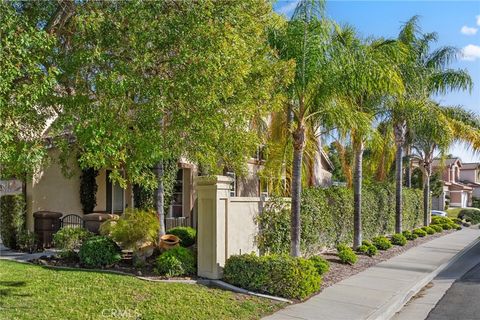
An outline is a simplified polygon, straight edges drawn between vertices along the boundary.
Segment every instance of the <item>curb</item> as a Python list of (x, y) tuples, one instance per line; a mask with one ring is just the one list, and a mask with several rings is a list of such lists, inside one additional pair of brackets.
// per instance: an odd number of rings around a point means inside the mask
[(211, 286), (214, 286), (221, 289), (230, 291), (243, 294), (255, 296), (269, 299), (281, 302), (292, 304), (293, 302), (290, 300), (283, 298), (280, 297), (263, 294), (258, 293), (246, 290), (242, 288), (237, 287), (220, 280), (209, 280)]
[(376, 310), (367, 317), (366, 320), (389, 320), (415, 295), (424, 287), (430, 282), (441, 272), (448, 267), (454, 263), (469, 250), (474, 246), (480, 242), (480, 237), (479, 237), (471, 242), (460, 251), (454, 255), (451, 259), (438, 267), (433, 271), (420, 280), (411, 288), (407, 291), (399, 294)]

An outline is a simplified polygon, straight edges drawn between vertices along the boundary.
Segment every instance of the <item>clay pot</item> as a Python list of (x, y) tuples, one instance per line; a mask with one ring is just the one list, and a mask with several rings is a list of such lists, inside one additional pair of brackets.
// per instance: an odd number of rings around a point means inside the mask
[(167, 250), (175, 247), (179, 246), (179, 242), (180, 240), (177, 236), (168, 234), (166, 234), (160, 238), (160, 245), (159, 243), (160, 248)]

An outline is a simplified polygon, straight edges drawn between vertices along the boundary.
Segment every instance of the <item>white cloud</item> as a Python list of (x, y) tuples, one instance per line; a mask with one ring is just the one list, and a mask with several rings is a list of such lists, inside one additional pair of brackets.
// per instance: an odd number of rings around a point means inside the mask
[(478, 28), (471, 27), (465, 26), (464, 25), (461, 29), (461, 33), (465, 35), (475, 35), (477, 33), (478, 29)]
[(480, 59), (480, 46), (469, 44), (462, 49), (462, 60), (471, 61), (475, 61), (476, 59)]
[(476, 22), (479, 27), (480, 25), (480, 15), (477, 15), (476, 18)]
[(280, 5), (278, 7), (275, 11), (280, 14), (284, 14), (285, 16), (290, 17), (300, 0), (288, 0), (284, 1), (279, 1)]

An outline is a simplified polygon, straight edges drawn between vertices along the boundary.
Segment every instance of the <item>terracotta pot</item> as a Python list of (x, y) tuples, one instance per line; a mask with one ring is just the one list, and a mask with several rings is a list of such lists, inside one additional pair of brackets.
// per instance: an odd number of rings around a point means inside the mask
[(180, 239), (176, 236), (174, 235), (166, 234), (160, 238), (160, 248), (167, 250), (178, 246), (179, 244)]

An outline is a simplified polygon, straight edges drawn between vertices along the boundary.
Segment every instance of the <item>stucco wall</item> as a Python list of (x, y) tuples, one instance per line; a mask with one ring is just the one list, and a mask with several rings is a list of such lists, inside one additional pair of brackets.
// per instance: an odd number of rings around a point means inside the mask
[(465, 181), (476, 182), (476, 170), (466, 170), (464, 169), (460, 171), (460, 180)]
[[(27, 182), (27, 226), (29, 230), (33, 230), (33, 212), (40, 211), (51, 211), (60, 212), (64, 214), (75, 214), (82, 215), (82, 209), (79, 197), (80, 179), (80, 171), (73, 158), (70, 166), (74, 174), (70, 177), (66, 177), (62, 172), (61, 167), (58, 163), (52, 162), (41, 171), (36, 174), (31, 181)], [(53, 159), (55, 159), (56, 152), (52, 151)]]

